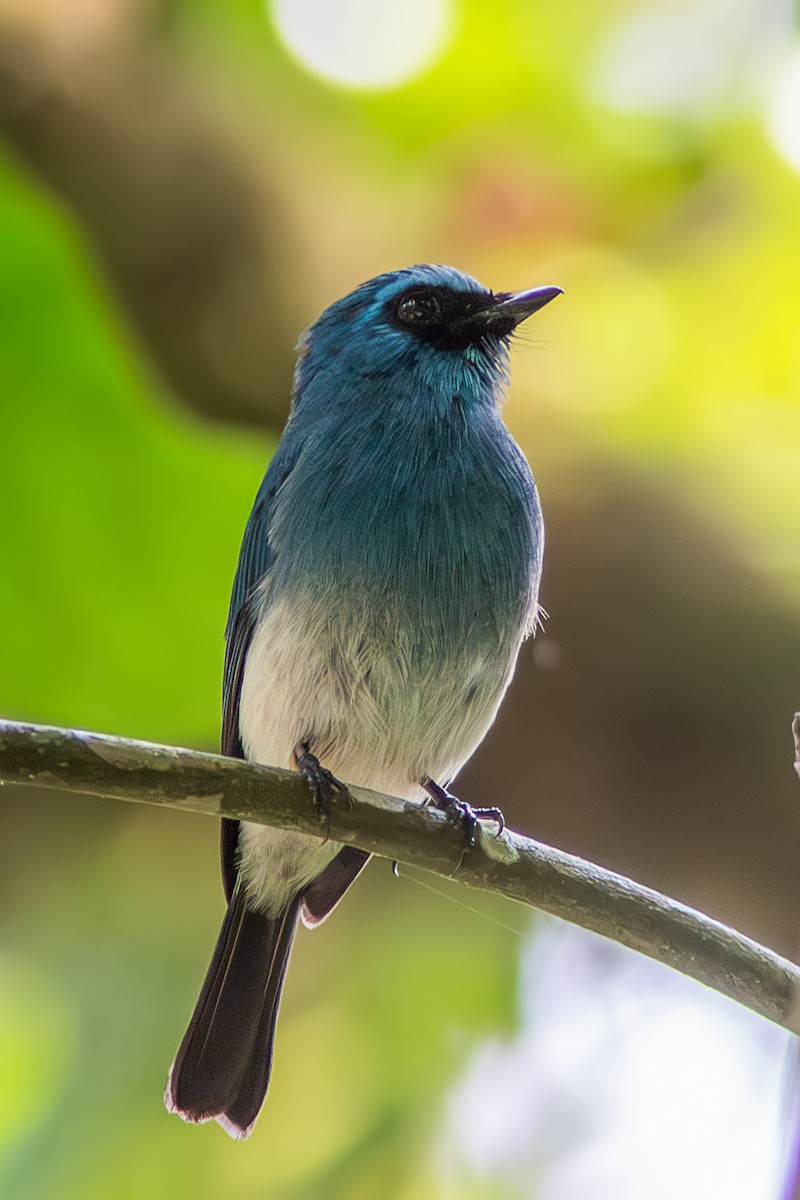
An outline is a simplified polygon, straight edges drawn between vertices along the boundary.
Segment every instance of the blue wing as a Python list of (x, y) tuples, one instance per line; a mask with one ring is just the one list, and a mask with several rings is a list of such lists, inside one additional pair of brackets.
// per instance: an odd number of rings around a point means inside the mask
[[(257, 617), (256, 590), (272, 562), (273, 554), (269, 539), (269, 530), (275, 496), (295, 465), (300, 452), (284, 437), (272, 459), (258, 492), (245, 529), (233, 586), (226, 633), (226, 648), (223, 679), (223, 700), (221, 750), (225, 756), (244, 758), (239, 728), (239, 705), (244, 668)], [(222, 872), (226, 895), (230, 900), (236, 880), (236, 849), (238, 837), (238, 821), (223, 818), (221, 841)]]
[[(299, 457), (299, 447), (284, 437), (271, 462), (258, 493), (245, 530), (233, 587), (226, 636), (226, 648), (223, 683), (222, 754), (243, 759), (244, 755), (239, 728), (239, 701), (246, 658), (258, 616), (257, 588), (275, 557), (268, 537), (276, 494), (291, 472)], [(369, 855), (362, 850), (346, 846), (307, 890), (304, 898), (303, 919), (308, 926), (318, 924), (332, 911), (347, 888), (368, 861)], [(236, 883), (237, 868), (236, 857), (239, 821), (223, 817), (221, 835), (222, 876), (226, 897), (230, 903)]]
[(238, 715), (242, 673), (255, 622), (255, 592), (274, 558), (269, 538), (270, 523), (276, 494), (295, 466), (300, 453), (284, 438), (271, 461), (257, 494), (244, 533), (233, 585), (226, 632), (226, 647), (223, 682), (222, 754), (233, 757), (244, 757), (238, 727)]

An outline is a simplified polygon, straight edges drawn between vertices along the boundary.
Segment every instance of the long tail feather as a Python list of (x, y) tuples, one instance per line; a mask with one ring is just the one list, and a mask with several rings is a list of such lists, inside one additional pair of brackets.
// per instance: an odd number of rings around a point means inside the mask
[(301, 897), (297, 895), (277, 918), (272, 919), (248, 909), (238, 888), (232, 896), (196, 1007), (170, 1072), (165, 1097), (167, 1108), (193, 1123), (216, 1119), (234, 1139), (248, 1137), (265, 1097), (271, 1070), (273, 1041), (283, 982), (298, 919)]
[(321, 873), (304, 889), (301, 908), (301, 919), (307, 927), (312, 928), (322, 923), (338, 904), (345, 892), (369, 860), (370, 855), (366, 852), (351, 846), (345, 846)]

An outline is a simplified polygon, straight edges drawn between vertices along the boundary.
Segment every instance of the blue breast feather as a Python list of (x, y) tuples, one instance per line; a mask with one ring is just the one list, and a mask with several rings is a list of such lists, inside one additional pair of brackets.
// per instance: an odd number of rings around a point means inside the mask
[(508, 646), (531, 616), (538, 584), (543, 534), (537, 495), (527, 464), (500, 420), (494, 397), (470, 396), (465, 386), (441, 400), (421, 393), (419, 378), (407, 389), (395, 377), (365, 397), (358, 389), (341, 387), (305, 430), (302, 411), (293, 418), (285, 438), (302, 446), (294, 466), (275, 494), (267, 526), (273, 562), (269, 575), (269, 600), (300, 587), (316, 595), (330, 590), (357, 605), (389, 607), (414, 631), (421, 650), (438, 655), (458, 648), (467, 636), (495, 647)]

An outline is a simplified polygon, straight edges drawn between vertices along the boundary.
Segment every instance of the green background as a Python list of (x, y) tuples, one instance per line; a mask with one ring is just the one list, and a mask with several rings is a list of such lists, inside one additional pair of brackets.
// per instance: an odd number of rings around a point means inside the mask
[[(643, 86), (623, 103), (611, 84), (626, 77), (625, 40), (652, 11), (645, 3), (460, 3), (450, 44), (422, 78), (382, 94), (334, 89), (288, 59), (261, 4), (180, 1), (103, 6), (35, 3), (0, 5), (0, 711), (6, 715), (212, 749), (217, 745), (222, 633), (241, 529), (287, 411), (293, 340), (326, 304), (371, 274), (415, 261), (450, 261), (500, 290), (557, 282), (567, 293), (519, 339), (507, 419), (537, 473), (547, 521), (544, 633), (526, 648), (503, 716), (458, 787), (474, 803), (500, 803), (515, 826), (665, 889), (790, 954), (797, 952), (798, 837), (788, 724), (800, 701), (800, 468), (800, 180), (769, 139), (768, 106), (795, 45), (791, 20), (767, 22), (740, 4), (715, 32), (691, 6), (672, 8), (690, 64), (671, 91)], [(487, 1184), (457, 1163), (443, 1173), (437, 1143), (447, 1093), (481, 1038), (510, 1036), (520, 1017), (519, 953), (529, 913), (455, 888), (444, 898), (376, 863), (326, 927), (297, 941), (279, 1030), (274, 1083), (255, 1136), (243, 1149), (214, 1129), (187, 1129), (160, 1107), (165, 1073), (194, 999), (221, 912), (215, 828), (202, 818), (6, 788), (0, 818), (0, 1195), (22, 1200), (158, 1197), (538, 1197), (538, 1181), (508, 1168)], [(657, 82), (671, 55), (654, 39), (652, 75)]]

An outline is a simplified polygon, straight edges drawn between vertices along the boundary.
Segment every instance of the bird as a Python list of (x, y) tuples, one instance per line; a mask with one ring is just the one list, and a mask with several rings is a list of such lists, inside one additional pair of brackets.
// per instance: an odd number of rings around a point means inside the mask
[[(449, 792), (451, 781), (486, 735), (512, 676), (521, 644), (537, 624), (544, 530), (538, 494), (528, 463), (501, 418), (509, 378), (511, 338), (518, 326), (563, 291), (552, 285), (514, 293), (493, 292), (454, 267), (424, 264), (380, 274), (329, 306), (299, 339), (289, 418), (257, 494), (243, 537), (229, 610), (223, 680), (222, 754), (301, 771), (322, 813), (329, 812), (334, 791), (353, 784), (442, 808), (463, 826), (466, 849), (473, 844), (478, 821), (503, 822), (498, 809), (472, 809)], [(235, 1140), (250, 1136), (270, 1080), (277, 1011), (297, 923), (313, 928), (326, 918), (368, 861), (367, 852), (312, 835), (223, 819), (222, 872), (228, 907), (197, 1005), (169, 1074), (164, 1103), (187, 1122), (215, 1121)]]

